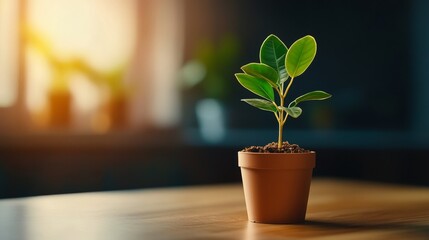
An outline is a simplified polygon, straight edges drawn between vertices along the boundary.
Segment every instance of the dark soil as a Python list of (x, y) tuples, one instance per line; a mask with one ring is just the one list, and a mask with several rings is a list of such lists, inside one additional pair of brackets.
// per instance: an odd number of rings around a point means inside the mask
[(264, 146), (254, 146), (248, 147), (242, 150), (242, 152), (247, 152), (268, 153), (307, 153), (311, 150), (307, 150), (300, 147), (296, 144), (290, 144), (286, 141), (287, 142), (283, 142), (282, 148), (278, 149), (277, 142), (273, 142), (268, 144)]

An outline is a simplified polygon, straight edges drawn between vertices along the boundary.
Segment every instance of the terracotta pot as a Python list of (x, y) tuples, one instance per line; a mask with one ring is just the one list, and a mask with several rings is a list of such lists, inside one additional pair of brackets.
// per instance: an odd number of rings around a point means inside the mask
[(312, 175), (312, 171), (315, 166), (315, 152), (303, 153), (260, 153), (238, 152), (238, 163), (241, 169), (247, 212), (249, 221), (261, 223), (300, 223), (305, 221), (305, 217), (310, 186)]

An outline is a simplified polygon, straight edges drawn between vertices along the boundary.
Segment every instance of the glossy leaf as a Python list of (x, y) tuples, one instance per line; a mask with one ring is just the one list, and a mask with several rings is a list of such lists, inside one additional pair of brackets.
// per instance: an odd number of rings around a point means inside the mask
[(285, 44), (275, 35), (271, 34), (264, 41), (261, 46), (260, 51), (260, 62), (266, 64), (271, 67), (275, 69), (278, 73), (279, 77), (279, 84), (285, 82), (289, 77), (286, 71), (285, 66), (285, 60), (286, 54), (288, 50)]
[(302, 113), (302, 109), (298, 107), (289, 107), (287, 108), (283, 107), (279, 107), (283, 110), (287, 112), (290, 116), (294, 118), (298, 118), (301, 114)]
[(277, 108), (276, 107), (272, 102), (262, 99), (241, 99), (241, 101), (243, 101), (254, 107), (258, 108), (262, 110), (273, 112), (277, 112)]
[(332, 95), (323, 91), (317, 90), (305, 94), (297, 98), (293, 101), (290, 103), (288, 107), (294, 107), (299, 103), (305, 101), (320, 100), (324, 100), (330, 98)]
[(286, 55), (285, 63), (287, 72), (291, 77), (296, 77), (300, 75), (305, 72), (305, 70), (309, 67), (313, 60), (316, 54), (317, 50), (317, 45), (315, 40), (312, 36), (308, 35), (299, 39), (292, 44), (289, 49)]
[(250, 63), (241, 67), (242, 70), (246, 73), (253, 76), (261, 78), (267, 81), (268, 81), (269, 84), (275, 88), (277, 88), (278, 79), (279, 77), (277, 71), (271, 67), (265, 64), (261, 63)]
[(268, 100), (274, 101), (274, 93), (273, 89), (270, 84), (266, 81), (262, 79), (243, 73), (237, 73), (235, 75), (240, 84), (247, 89), (255, 94), (264, 98)]

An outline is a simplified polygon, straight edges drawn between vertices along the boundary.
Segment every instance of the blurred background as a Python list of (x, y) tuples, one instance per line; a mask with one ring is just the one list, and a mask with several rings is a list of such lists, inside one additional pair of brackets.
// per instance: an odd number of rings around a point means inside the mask
[(276, 34), (289, 46), (297, 39), (309, 33), (318, 41), (318, 53), (311, 67), (295, 82), (290, 95), (294, 98), (308, 91), (322, 89), (334, 95), (327, 101), (304, 104), (302, 117), (287, 122), (284, 138), (305, 148), (317, 151), (318, 157), (314, 177), (333, 177), (429, 186), (429, 6), (429, 2), (422, 0), (365, 1), (317, 0), (235, 0), (0, 0), (0, 198), (62, 193), (233, 182), (240, 182), (240, 173), (237, 164), (237, 151), (248, 145), (264, 145), (277, 139), (276, 121), (272, 114), (255, 109), (239, 101), (252, 95), (240, 86), (233, 76), (243, 64), (258, 61), (259, 46), (270, 33)]

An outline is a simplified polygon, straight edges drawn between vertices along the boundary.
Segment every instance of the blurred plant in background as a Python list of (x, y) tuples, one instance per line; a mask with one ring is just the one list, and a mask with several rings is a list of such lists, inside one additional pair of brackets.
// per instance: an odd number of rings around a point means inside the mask
[(126, 76), (129, 64), (127, 63), (122, 63), (112, 68), (105, 71), (99, 71), (97, 70), (81, 59), (77, 59), (74, 63), (75, 69), (86, 75), (88, 79), (98, 87), (100, 92), (104, 92), (107, 94), (100, 107), (100, 111), (96, 113), (94, 119), (95, 123), (93, 125), (97, 131), (104, 131), (108, 128), (115, 129), (123, 128), (127, 124), (128, 118), (128, 100), (132, 92), (131, 87), (124, 81)]
[(195, 89), (200, 98), (210, 98), (222, 101), (226, 100), (231, 94), (230, 74), (233, 70), (234, 63), (237, 62), (239, 54), (239, 40), (233, 35), (226, 35), (217, 43), (213, 41), (205, 40), (196, 45), (192, 59), (185, 64), (182, 70), (182, 77), (185, 88), (190, 88)]
[(185, 63), (181, 71), (181, 75), (184, 91), (186, 92), (185, 97), (192, 97), (190, 105), (196, 107), (194, 109), (198, 127), (201, 135), (204, 140), (214, 143), (222, 140), (226, 133), (228, 119), (228, 115), (225, 109), (225, 103), (230, 97), (232, 91), (230, 82), (231, 76), (238, 59), (240, 48), (238, 39), (235, 35), (229, 34), (221, 38), (219, 42), (206, 40), (202, 41), (197, 44), (192, 57), (189, 61)]
[(83, 74), (89, 82), (98, 87), (99, 91), (105, 91), (107, 96), (100, 108), (100, 113), (96, 114), (95, 121), (98, 121), (97, 125), (103, 128), (119, 128), (124, 126), (127, 121), (127, 99), (132, 89), (126, 84), (124, 80), (129, 64), (125, 63), (119, 64), (115, 67), (102, 71), (99, 70), (90, 65), (83, 57), (76, 56), (65, 59), (58, 58), (51, 47), (53, 45), (40, 33), (28, 26), (24, 28), (23, 34), (29, 47), (35, 49), (46, 61), (50, 68), (52, 75), (47, 95), (48, 125), (55, 127), (69, 127), (72, 116), (71, 106), (72, 102), (72, 96), (70, 90), (71, 75), (77, 73)]

